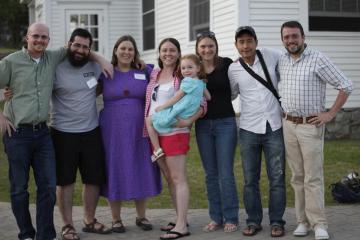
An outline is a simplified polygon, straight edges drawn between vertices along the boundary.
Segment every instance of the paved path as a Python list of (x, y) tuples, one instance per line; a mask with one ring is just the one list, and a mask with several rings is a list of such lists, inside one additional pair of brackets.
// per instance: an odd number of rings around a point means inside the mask
[[(113, 233), (109, 235), (102, 235), (90, 234), (81, 232), (82, 222), (82, 207), (74, 207), (74, 216), (75, 226), (79, 233), (82, 240), (113, 240), (126, 239), (137, 240), (158, 239), (162, 232), (159, 230), (160, 226), (164, 225), (169, 221), (174, 219), (174, 214), (173, 210), (167, 209), (149, 209), (147, 213), (148, 217), (154, 225), (155, 230), (147, 232), (140, 230), (135, 224), (135, 210), (131, 208), (124, 208), (122, 214), (124, 223), (127, 228), (127, 232), (123, 234)], [(342, 205), (344, 206), (327, 207), (327, 215), (329, 223), (329, 232), (331, 239), (340, 240), (360, 240), (360, 205)], [(267, 210), (264, 211), (264, 215), (263, 230), (253, 237), (244, 237), (240, 231), (232, 233), (225, 233), (221, 230), (211, 233), (205, 233), (201, 231), (203, 225), (209, 221), (208, 214), (206, 209), (191, 209), (189, 212), (189, 220), (191, 236), (183, 239), (190, 240), (213, 240), (217, 239), (232, 240), (246, 239), (250, 240), (271, 239), (268, 219)], [(0, 240), (16, 240), (18, 230), (13, 216), (11, 210), (9, 203), (0, 203)], [(303, 240), (314, 239), (314, 233), (312, 232), (306, 237), (300, 238), (292, 236), (292, 232), (296, 226), (294, 212), (294, 208), (287, 208), (284, 217), (286, 221), (286, 235), (280, 240), (291, 240), (289, 239)], [(110, 224), (111, 220), (111, 215), (108, 207), (99, 207), (97, 211), (97, 219), (105, 223)], [(55, 223), (58, 232), (62, 225), (61, 219), (57, 207), (55, 213)], [(240, 210), (240, 228), (244, 227), (245, 218), (244, 209)], [(31, 204), (31, 211), (34, 216), (35, 206)]]

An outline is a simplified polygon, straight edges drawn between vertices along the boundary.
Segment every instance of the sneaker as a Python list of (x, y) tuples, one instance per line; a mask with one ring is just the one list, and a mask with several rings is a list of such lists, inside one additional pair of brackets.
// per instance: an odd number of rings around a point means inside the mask
[(302, 223), (299, 223), (297, 227), (293, 233), (294, 236), (304, 236), (308, 235), (309, 229), (306, 224)]
[(27, 239), (23, 239), (26, 240), (33, 240), (33, 238), (25, 238)]
[(322, 227), (319, 227), (315, 228), (315, 238), (316, 240), (320, 240), (329, 239), (329, 237), (328, 233), (326, 229)]

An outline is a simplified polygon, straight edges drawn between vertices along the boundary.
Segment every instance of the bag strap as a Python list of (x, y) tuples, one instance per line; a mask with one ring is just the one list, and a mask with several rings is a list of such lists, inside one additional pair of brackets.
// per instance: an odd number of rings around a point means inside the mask
[(257, 80), (269, 90), (275, 97), (278, 101), (281, 107), (280, 95), (279, 97), (279, 95), (273, 84), (265, 62), (263, 57), (260, 51), (256, 49), (256, 53), (258, 57), (264, 72), (267, 81), (253, 71), (244, 61), (240, 56), (239, 61), (239, 62), (248, 73)]

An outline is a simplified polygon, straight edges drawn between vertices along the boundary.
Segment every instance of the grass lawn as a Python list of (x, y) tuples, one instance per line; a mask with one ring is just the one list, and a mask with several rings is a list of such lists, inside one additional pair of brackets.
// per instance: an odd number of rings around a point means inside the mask
[[(335, 182), (352, 170), (360, 171), (360, 140), (337, 140), (335, 141), (325, 141), (325, 163), (324, 167), (326, 196), (325, 197), (326, 205), (333, 205), (337, 203), (332, 200), (329, 185)], [(194, 136), (191, 138), (191, 149), (188, 155), (188, 177), (190, 188), (190, 208), (207, 208), (207, 202), (204, 178), (204, 173), (199, 156)], [(6, 202), (10, 200), (9, 193), (8, 166), (6, 156), (3, 151), (3, 146), (1, 143), (0, 150), (0, 202)], [(172, 208), (171, 201), (166, 185), (160, 196), (150, 199), (147, 205), (151, 208)], [(239, 147), (236, 152), (235, 171), (241, 209), (243, 207), (242, 194), (243, 178), (240, 160)], [(267, 185), (266, 172), (263, 165), (261, 187), (263, 206), (267, 208), (268, 196), (268, 189)], [(291, 172), (287, 167), (287, 206), (294, 207), (294, 200), (292, 188), (289, 184)], [(75, 204), (81, 206), (81, 186), (80, 179), (78, 176), (78, 181), (76, 185)], [(31, 203), (35, 201), (35, 185), (32, 175), (29, 183)], [(106, 201), (102, 198), (99, 203), (106, 206)], [(133, 206), (133, 203), (126, 203), (127, 206)]]
[(7, 53), (11, 53), (16, 51), (19, 49), (7, 48), (0, 48), (0, 54)]

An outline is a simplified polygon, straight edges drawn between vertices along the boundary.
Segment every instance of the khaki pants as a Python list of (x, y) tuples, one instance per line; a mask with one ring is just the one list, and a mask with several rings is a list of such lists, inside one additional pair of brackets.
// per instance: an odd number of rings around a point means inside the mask
[(295, 124), (290, 121), (283, 119), (283, 130), (286, 153), (286, 159), (292, 172), (291, 184), (295, 193), (295, 207), (297, 222), (310, 225), (311, 227), (320, 226), (327, 228), (327, 223), (325, 214), (324, 197), (323, 157), (324, 135), (325, 126), (317, 127), (310, 124)]

